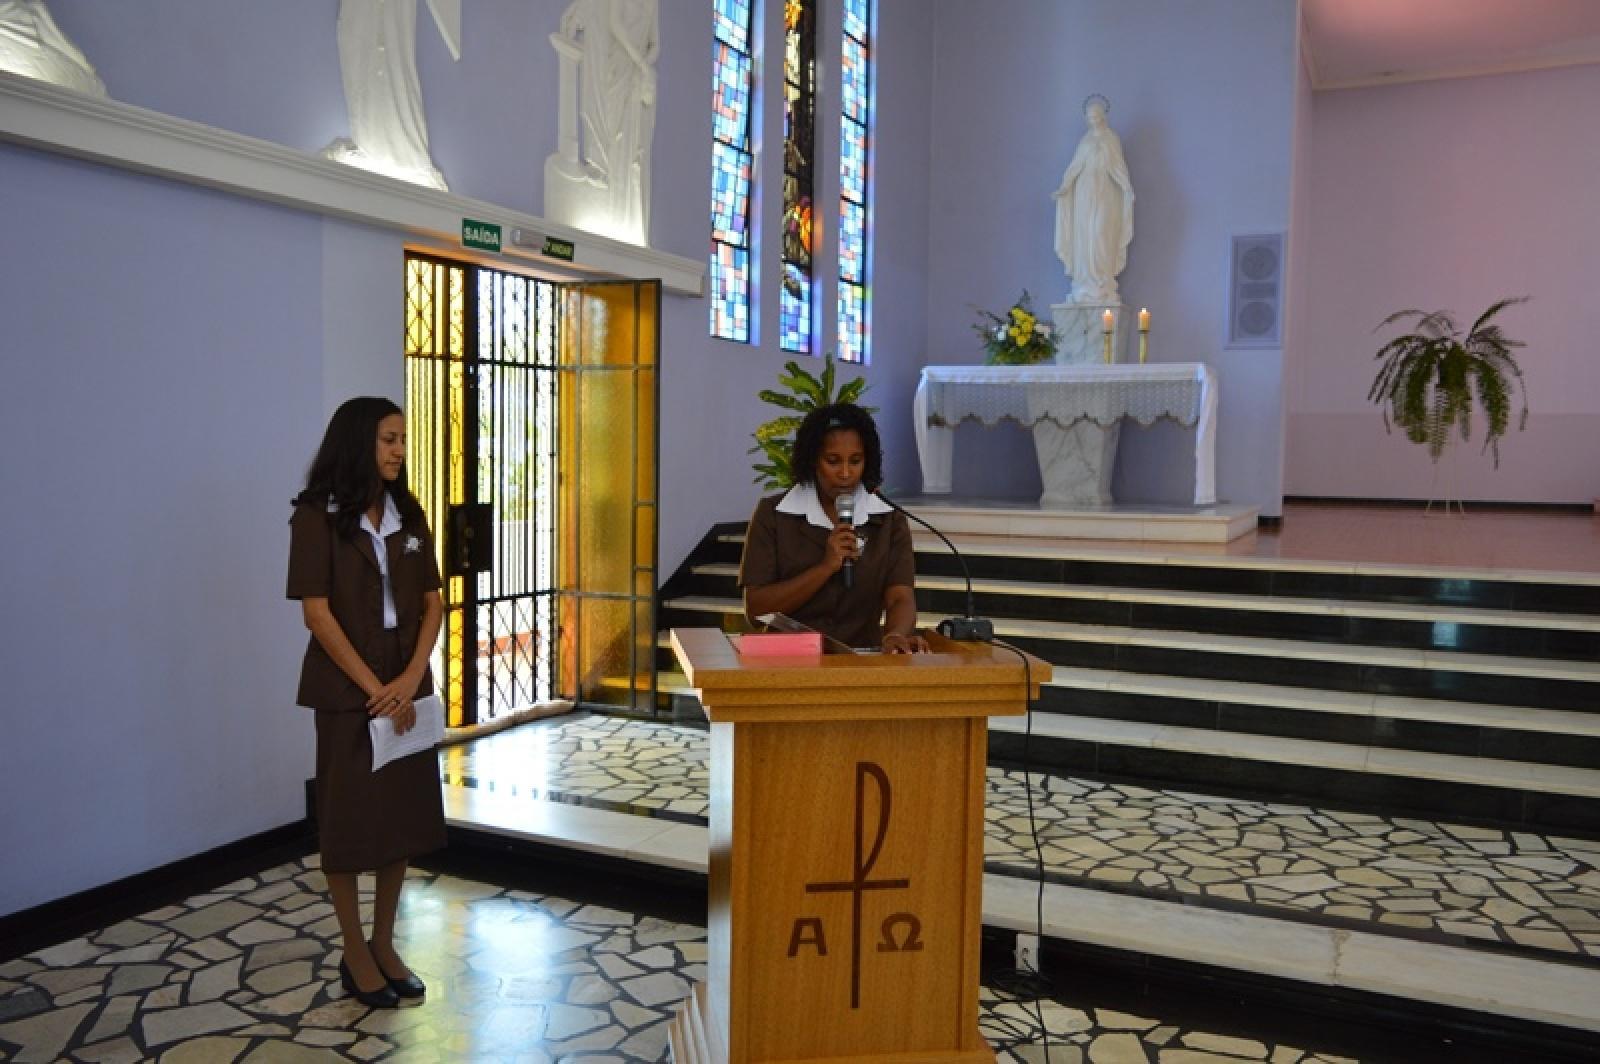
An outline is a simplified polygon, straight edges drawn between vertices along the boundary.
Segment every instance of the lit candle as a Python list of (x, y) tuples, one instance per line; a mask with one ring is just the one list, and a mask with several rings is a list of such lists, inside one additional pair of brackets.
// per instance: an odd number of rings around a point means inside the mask
[(1112, 333), (1114, 326), (1114, 316), (1112, 310), (1106, 309), (1103, 313), (1103, 332), (1108, 335)]
[(1138, 320), (1140, 332), (1148, 332), (1150, 327), (1150, 313), (1146, 307), (1139, 312)]

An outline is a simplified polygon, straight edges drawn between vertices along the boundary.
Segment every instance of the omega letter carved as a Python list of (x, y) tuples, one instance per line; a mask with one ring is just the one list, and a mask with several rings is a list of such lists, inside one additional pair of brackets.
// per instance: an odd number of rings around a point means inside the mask
[[(849, 892), (852, 897), (851, 972), (851, 1009), (860, 1008), (860, 989), (863, 895), (870, 890), (901, 890), (910, 888), (910, 878), (870, 879), (886, 837), (892, 812), (892, 788), (886, 772), (877, 763), (856, 762), (854, 853), (852, 874), (850, 880), (808, 883), (805, 888), (807, 893)], [(883, 921), (877, 952), (917, 952), (923, 949), (920, 919), (911, 913), (896, 912)], [(819, 956), (827, 956), (821, 918), (803, 917), (796, 919), (791, 935), (788, 957), (795, 957), (802, 945), (816, 945)], [(870, 848), (866, 844), (866, 800), (869, 780), (874, 784), (879, 798), (877, 824)]]

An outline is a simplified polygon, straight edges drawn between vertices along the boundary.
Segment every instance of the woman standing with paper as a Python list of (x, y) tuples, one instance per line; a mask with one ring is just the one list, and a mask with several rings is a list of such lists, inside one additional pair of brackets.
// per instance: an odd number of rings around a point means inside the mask
[[(386, 1008), (422, 998), (426, 989), (394, 950), (393, 927), (408, 860), (446, 843), (437, 761), (432, 749), (373, 768), (369, 718), (388, 718), (401, 734), (416, 724), (416, 701), (434, 692), (429, 661), (442, 619), (441, 584), (431, 536), (419, 504), (407, 487), (405, 472), (405, 419), (400, 409), (385, 398), (355, 398), (342, 404), (332, 417), (292, 514), (287, 596), (300, 602), (310, 638), (302, 666), (297, 702), (316, 711), (316, 801), (322, 864), (343, 938), (342, 982), (346, 990), (367, 1006)], [(362, 928), (356, 876), (363, 871), (377, 873), (371, 940)]]

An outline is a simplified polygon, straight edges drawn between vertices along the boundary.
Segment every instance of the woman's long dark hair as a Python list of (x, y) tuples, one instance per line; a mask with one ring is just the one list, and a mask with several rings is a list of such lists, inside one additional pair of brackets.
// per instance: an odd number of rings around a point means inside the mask
[(840, 403), (817, 408), (807, 415), (797, 431), (790, 459), (791, 474), (797, 483), (814, 484), (817, 464), (828, 432), (842, 430), (855, 431), (861, 438), (865, 454), (862, 482), (869, 491), (876, 491), (882, 481), (882, 450), (875, 424), (870, 414), (856, 404)]
[(305, 487), (293, 503), (325, 508), (331, 499), (338, 507), (333, 520), (340, 535), (349, 538), (358, 529), (361, 516), (386, 489), (394, 501), (404, 524), (411, 525), (423, 522), (422, 508), (408, 488), (404, 463), (394, 482), (384, 482), (375, 459), (378, 427), (385, 418), (403, 412), (394, 402), (382, 397), (359, 397), (345, 401), (333, 414), (317, 453), (308, 470)]

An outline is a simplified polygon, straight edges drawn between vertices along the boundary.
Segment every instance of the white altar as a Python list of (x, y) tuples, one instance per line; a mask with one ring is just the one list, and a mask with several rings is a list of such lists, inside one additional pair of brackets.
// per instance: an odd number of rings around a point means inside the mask
[(1195, 506), (1215, 505), (1216, 370), (1203, 363), (1103, 364), (1002, 366), (930, 366), (923, 368), (914, 403), (915, 430), (925, 494), (949, 494), (952, 490), (954, 427), (969, 419), (990, 427), (1008, 419), (1033, 431), (1045, 489), (1040, 505), (1047, 509), (1110, 503), (1109, 485), (1121, 421), (1127, 417), (1146, 427), (1163, 418), (1195, 429)]

